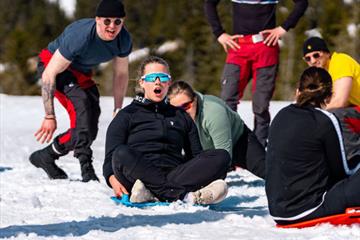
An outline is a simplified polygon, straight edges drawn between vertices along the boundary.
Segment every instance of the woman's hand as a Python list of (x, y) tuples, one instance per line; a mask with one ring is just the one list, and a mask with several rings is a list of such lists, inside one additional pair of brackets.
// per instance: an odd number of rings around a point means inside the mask
[(114, 175), (111, 175), (109, 179), (110, 185), (111, 185), (113, 190), (116, 197), (122, 197), (123, 194), (129, 194), (125, 187), (118, 181)]

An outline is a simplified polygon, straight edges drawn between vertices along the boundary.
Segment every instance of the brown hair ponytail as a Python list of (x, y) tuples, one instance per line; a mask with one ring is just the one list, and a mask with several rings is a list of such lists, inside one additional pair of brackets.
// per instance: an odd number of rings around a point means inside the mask
[(304, 71), (300, 78), (298, 85), (298, 93), (296, 101), (297, 105), (301, 106), (308, 105), (312, 105), (316, 107), (321, 107), (325, 105), (327, 100), (331, 97), (332, 93), (332, 80), (330, 75), (325, 69), (321, 68), (314, 67), (310, 67)]

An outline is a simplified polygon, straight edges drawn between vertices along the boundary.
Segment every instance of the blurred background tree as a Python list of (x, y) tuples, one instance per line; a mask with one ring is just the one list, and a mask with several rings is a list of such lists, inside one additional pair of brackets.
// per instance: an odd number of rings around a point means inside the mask
[(58, 4), (49, 2), (44, 0), (33, 0), (29, 1), (23, 0), (0, 0), (0, 62), (3, 70), (0, 74), (0, 92), (11, 94), (39, 94), (39, 88), (36, 84), (36, 56), (43, 47), (57, 35), (61, 33), (65, 26), (69, 23), (69, 19), (66, 19), (64, 12), (59, 9)]
[[(143, 53), (159, 55), (169, 61), (172, 74), (175, 80), (187, 80), (198, 90), (204, 93), (219, 95), (220, 89), (220, 79), (225, 59), (225, 53), (212, 34), (203, 12), (203, 0), (192, 1), (188, 0), (123, 0), (127, 12), (126, 26), (133, 37), (133, 51), (144, 49)], [(70, 22), (77, 19), (87, 17), (94, 17), (96, 6), (99, 0), (76, 0), (75, 12), (71, 18), (59, 7), (58, 0), (0, 0), (0, 93), (23, 95), (31, 95), (40, 94), (40, 88), (37, 82), (36, 69), (36, 57), (39, 51), (59, 35)], [(360, 57), (360, 43), (358, 39), (360, 28), (360, 0), (310, 0), (308, 10), (295, 29), (291, 29), (281, 41), (280, 65), (274, 99), (279, 100), (289, 100), (293, 97), (296, 81), (306, 66), (302, 59), (302, 42), (313, 32), (319, 32), (329, 44), (329, 50), (348, 53), (359, 61)], [(102, 95), (112, 95), (112, 73), (110, 65), (104, 64), (96, 69), (94, 78), (99, 84)], [(231, 0), (224, 0), (218, 5), (220, 17), (227, 31), (231, 33)], [(137, 77), (137, 68), (143, 57), (133, 55), (131, 59), (130, 70), (130, 85), (127, 96), (133, 96)], [(277, 10), (277, 21), (278, 25), (282, 23), (294, 6), (292, 0), (284, 0), (279, 3)], [(165, 43), (172, 46), (168, 51), (164, 51)], [(251, 95), (246, 93), (247, 98)]]

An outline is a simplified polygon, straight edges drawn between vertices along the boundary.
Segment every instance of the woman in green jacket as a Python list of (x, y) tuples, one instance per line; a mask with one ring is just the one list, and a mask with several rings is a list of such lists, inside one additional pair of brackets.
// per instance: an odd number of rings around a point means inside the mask
[(232, 163), (231, 168), (238, 166), (248, 170), (261, 178), (265, 178), (265, 150), (252, 131), (248, 128), (240, 117), (238, 113), (230, 109), (223, 100), (217, 97), (209, 95), (203, 95), (199, 92), (195, 92), (189, 84), (183, 81), (179, 81), (173, 83), (170, 87), (168, 93), (168, 98), (171, 104), (181, 108), (187, 112), (195, 122), (198, 129), (200, 139), (203, 149), (224, 149), (228, 151), (232, 159)]

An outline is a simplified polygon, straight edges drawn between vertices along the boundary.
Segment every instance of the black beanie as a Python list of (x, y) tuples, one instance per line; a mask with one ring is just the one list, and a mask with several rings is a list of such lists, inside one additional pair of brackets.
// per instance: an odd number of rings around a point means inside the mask
[(116, 17), (121, 18), (125, 16), (124, 6), (120, 0), (102, 0), (98, 5), (96, 11), (96, 16), (99, 17)]
[(312, 38), (308, 38), (304, 43), (303, 48), (303, 54), (304, 56), (309, 53), (315, 51), (319, 51), (330, 52), (325, 41), (322, 39), (318, 37), (310, 37)]

